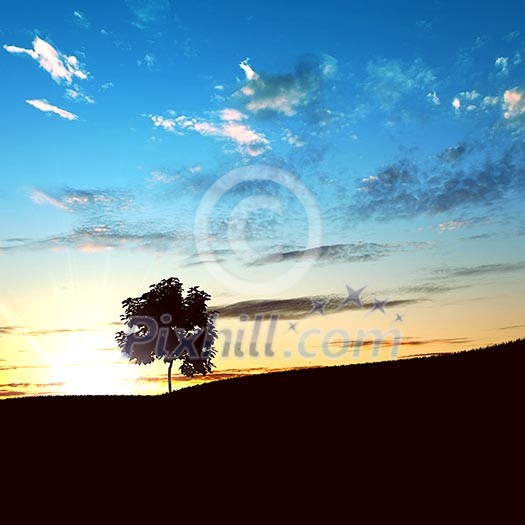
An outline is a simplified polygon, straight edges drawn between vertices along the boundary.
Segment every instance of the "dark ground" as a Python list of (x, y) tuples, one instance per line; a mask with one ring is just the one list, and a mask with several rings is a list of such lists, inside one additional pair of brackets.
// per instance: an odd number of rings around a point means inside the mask
[(159, 396), (71, 396), (19, 398), (0, 401), (0, 413), (3, 418), (20, 418), (19, 424), (59, 425), (82, 425), (92, 429), (97, 427), (104, 416), (111, 416), (106, 424), (132, 428), (139, 421), (157, 424), (158, 417), (162, 417), (164, 424), (179, 426), (214, 426), (259, 429), (269, 432), (270, 428), (300, 432), (324, 429), (353, 441), (371, 424), (387, 439), (411, 429), (410, 439), (417, 440), (432, 434), (453, 436), (455, 427), (470, 427), (484, 433), (496, 426), (511, 431), (524, 400), (525, 339), (481, 349), (425, 358), (289, 371), (251, 376), (212, 382)]
[[(251, 492), (243, 479), (257, 477), (262, 484), (267, 476), (286, 487), (290, 482), (307, 500), (321, 489), (351, 503), (353, 494), (334, 478), (334, 472), (368, 496), (393, 492), (411, 499), (418, 490), (422, 499), (429, 490), (446, 490), (448, 499), (464, 499), (463, 489), (476, 482), (487, 488), (488, 481), (500, 485), (522, 475), (525, 435), (523, 428), (525, 380), (525, 339), (492, 347), (442, 356), (378, 363), (291, 371), (212, 382), (178, 391), (171, 395), (142, 397), (126, 396), (45, 397), (0, 400), (1, 448), (4, 458), (24, 458), (29, 470), (9, 471), (10, 486), (22, 486), (52, 470), (67, 478), (85, 474), (103, 480), (123, 475), (125, 484), (111, 488), (126, 498), (145, 498), (157, 486), (151, 476), (166, 472), (173, 481), (173, 489), (187, 490), (183, 482), (191, 472), (203, 483), (208, 479), (233, 479), (231, 498), (239, 491)], [(142, 480), (134, 480), (138, 468)]]

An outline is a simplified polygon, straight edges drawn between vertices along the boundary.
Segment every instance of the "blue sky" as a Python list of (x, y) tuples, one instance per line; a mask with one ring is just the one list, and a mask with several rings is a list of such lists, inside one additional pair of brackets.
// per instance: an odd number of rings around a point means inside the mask
[[(366, 286), (369, 302), (376, 295), (408, 301), (412, 306), (413, 326), (405, 325), (407, 337), (457, 339), (487, 343), (523, 333), (524, 304), (517, 291), (523, 291), (525, 215), (521, 202), (525, 192), (524, 157), (525, 119), (525, 7), (514, 1), (497, 8), (476, 2), (321, 2), (201, 3), (164, 0), (106, 2), (24, 1), (0, 5), (0, 67), (2, 84), (0, 146), (3, 191), (0, 196), (1, 320), (4, 352), (17, 352), (20, 334), (34, 329), (105, 330), (119, 316), (120, 300), (171, 274), (209, 290), (216, 304), (344, 295), (346, 285)], [(198, 209), (210, 194), (217, 196), (215, 209), (204, 209), (208, 218), (206, 254), (199, 247)], [(439, 314), (440, 327), (433, 326), (433, 315), (420, 313), (429, 305)], [(221, 196), (227, 174), (234, 170), (235, 184)], [(289, 270), (289, 280), (273, 281)], [(488, 332), (476, 331), (476, 325), (488, 325)], [(471, 332), (459, 334), (461, 321)], [(341, 319), (328, 315), (334, 327)]]

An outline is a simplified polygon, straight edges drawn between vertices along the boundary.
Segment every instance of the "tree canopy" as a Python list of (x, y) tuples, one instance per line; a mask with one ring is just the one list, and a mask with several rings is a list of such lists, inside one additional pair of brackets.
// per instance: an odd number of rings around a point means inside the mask
[(150, 364), (156, 359), (162, 359), (169, 364), (168, 376), (169, 388), (171, 392), (171, 367), (174, 360), (181, 360), (179, 371), (186, 376), (210, 373), (214, 366), (212, 361), (216, 353), (213, 346), (217, 336), (215, 321), (218, 312), (208, 312), (207, 303), (212, 297), (197, 286), (189, 288), (185, 296), (182, 284), (178, 278), (172, 277), (150, 286), (150, 290), (139, 297), (125, 299), (122, 303), (124, 311), (120, 318), (127, 326), (128, 330), (117, 332), (115, 336), (120, 350), (138, 364)]

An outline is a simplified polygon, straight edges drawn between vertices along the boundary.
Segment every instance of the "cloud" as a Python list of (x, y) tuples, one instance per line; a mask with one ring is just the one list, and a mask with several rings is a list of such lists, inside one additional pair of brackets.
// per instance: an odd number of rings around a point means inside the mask
[(337, 61), (328, 55), (316, 56), (311, 55), (304, 58), (296, 65), (294, 73), (285, 75), (268, 75), (255, 72), (247, 60), (242, 61), (239, 65), (245, 74), (246, 84), (234, 94), (234, 98), (241, 101), (248, 112), (265, 116), (283, 115), (289, 117), (296, 115), (300, 110), (309, 109), (309, 113), (313, 117), (316, 111), (320, 114), (315, 118), (320, 118), (323, 112), (320, 103), (324, 81), (332, 77), (337, 69)]
[(73, 18), (75, 23), (79, 26), (83, 28), (87, 29), (91, 27), (91, 24), (84, 13), (78, 10), (74, 10), (76, 11), (73, 11)]
[(143, 58), (138, 60), (137, 63), (139, 66), (143, 66), (150, 70), (152, 70), (156, 67), (157, 60), (154, 54), (150, 52), (147, 52)]
[[(325, 303), (325, 308), (324, 310), (327, 315), (345, 310), (349, 311), (353, 310), (360, 311), (352, 307), (352, 305), (342, 306), (343, 296), (332, 296), (312, 297), (301, 297), (284, 299), (252, 300), (243, 301), (227, 305), (212, 306), (210, 308), (219, 312), (220, 318), (237, 318), (242, 315), (246, 315), (252, 318), (256, 315), (266, 315), (267, 319), (270, 314), (279, 315), (280, 319), (297, 319), (309, 317), (312, 307), (312, 300), (315, 299)], [(389, 307), (403, 306), (416, 303), (418, 300), (408, 299), (394, 300), (388, 302)], [(374, 303), (370, 301), (363, 301), (363, 309), (368, 309), (373, 307)]]
[(132, 25), (140, 29), (147, 29), (153, 26), (156, 26), (165, 22), (171, 11), (170, 0), (126, 0), (126, 4), (132, 13), (134, 18)]
[(509, 71), (509, 58), (507, 57), (498, 57), (495, 62), (495, 66), (498, 71), (498, 74), (504, 76), (508, 75)]
[(523, 325), (515, 325), (500, 327), (499, 330), (508, 330), (520, 328), (525, 328), (525, 324), (521, 324)]
[(475, 90), (467, 91), (461, 92), (452, 99), (452, 105), (457, 112), (462, 111), (471, 112), (480, 109), (480, 107), (484, 107), (483, 99), (481, 99), (481, 95)]
[(150, 117), (155, 126), (156, 127), (160, 127), (170, 132), (174, 132), (177, 124), (175, 120), (174, 119), (166, 118), (162, 116), (154, 115), (150, 115)]
[(371, 176), (361, 180), (357, 193), (347, 212), (362, 219), (371, 218), (382, 220), (413, 217), (419, 215), (431, 215), (458, 208), (464, 208), (474, 204), (489, 206), (511, 191), (519, 191), (523, 189), (522, 168), (524, 160), (524, 152), (518, 143), (498, 153), (498, 148), (494, 148), (495, 159), (488, 158), (477, 165), (472, 165), (467, 168), (436, 165), (423, 170), (416, 165), (405, 160), (384, 167)]
[(0, 326), (0, 335), (9, 335), (17, 333), (17, 331), (19, 328), (20, 327), (10, 326)]
[(426, 98), (429, 94), (433, 104), (439, 100), (434, 89), (437, 79), (433, 71), (425, 66), (419, 58), (409, 64), (394, 60), (382, 60), (370, 61), (367, 65), (367, 78), (365, 82), (365, 93), (368, 100), (383, 109), (392, 109), (404, 100), (411, 105), (413, 104), (413, 94), (419, 92)]
[(282, 140), (287, 142), (291, 145), (297, 147), (295, 148), (300, 148), (304, 146), (306, 144), (296, 135), (294, 135), (290, 129), (285, 129), (283, 135)]
[(52, 46), (47, 42), (36, 36), (33, 42), (33, 49), (27, 49), (9, 45), (3, 45), (4, 49), (10, 53), (15, 54), (25, 54), (29, 56), (39, 63), (40, 67), (47, 71), (58, 84), (62, 81), (69, 85), (76, 79), (83, 80), (87, 78), (89, 73), (83, 69), (78, 60), (75, 56), (68, 56), (63, 54)]
[(394, 252), (403, 251), (416, 248), (428, 248), (428, 243), (386, 243), (358, 242), (345, 244), (323, 245), (315, 248), (304, 250), (291, 250), (269, 254), (254, 261), (252, 264), (257, 265), (277, 263), (289, 261), (297, 261), (310, 258), (318, 263), (361, 262), (374, 260), (388, 255)]
[(181, 247), (186, 246), (192, 237), (179, 231), (163, 231), (135, 233), (125, 229), (117, 229), (106, 226), (89, 226), (75, 229), (72, 233), (40, 239), (28, 240), (21, 242), (5, 242), (0, 247), (0, 252), (17, 251), (49, 250), (56, 251), (66, 248), (74, 248), (85, 253), (93, 253), (115, 249), (128, 249), (132, 250), (141, 249), (161, 253), (172, 251), (180, 251)]
[(471, 146), (465, 143), (461, 143), (456, 146), (448, 148), (438, 154), (438, 158), (447, 162), (452, 163), (458, 162), (461, 159), (471, 150)]
[(35, 99), (31, 100), (26, 100), (27, 103), (39, 110), (43, 112), (49, 113), (53, 113), (58, 115), (62, 118), (68, 120), (77, 120), (78, 116), (66, 110), (60, 108), (49, 103), (44, 99)]
[(447, 279), (454, 278), (476, 277), (491, 274), (500, 275), (504, 273), (510, 273), (525, 270), (525, 261), (518, 261), (520, 262), (506, 263), (501, 263), (480, 265), (469, 267), (460, 267), (440, 268), (435, 270), (435, 274)]
[(427, 93), (427, 98), (432, 104), (437, 106), (441, 104), (440, 99), (437, 94), (436, 91), (431, 92)]
[(255, 79), (255, 80), (259, 78), (259, 75), (253, 70), (249, 64), (249, 58), (246, 58), (246, 59), (240, 62), (239, 66), (244, 72), (247, 80), (250, 81)]
[(452, 231), (462, 229), (468, 227), (472, 225), (473, 221), (469, 220), (455, 220), (453, 221), (449, 221), (441, 223), (437, 226), (437, 229), (442, 232), (447, 231)]
[(514, 40), (520, 37), (520, 31), (516, 30), (511, 32), (510, 32), (504, 36), (504, 39), (509, 42)]
[(173, 175), (170, 175), (162, 171), (152, 171), (150, 174), (149, 181), (157, 183), (168, 184), (174, 181), (177, 177)]
[(67, 206), (59, 200), (37, 189), (31, 190), (30, 199), (37, 204), (49, 204), (53, 206), (58, 209), (66, 211), (68, 210)]
[(220, 113), (220, 118), (225, 121), (231, 122), (232, 121), (240, 121), (244, 120), (248, 117), (247, 116), (241, 112), (235, 109), (229, 108), (225, 108), (227, 109), (223, 109)]
[(508, 120), (513, 119), (521, 118), (525, 116), (525, 91), (516, 87), (512, 89), (506, 90), (503, 97), (504, 109), (504, 118)]
[(132, 200), (125, 192), (114, 190), (82, 190), (71, 188), (66, 188), (54, 194), (54, 195), (39, 189), (33, 189), (30, 194), (30, 198), (37, 204), (49, 204), (58, 209), (66, 211), (73, 212), (88, 208), (117, 208), (122, 209), (131, 206)]
[(77, 102), (84, 102), (90, 104), (94, 104), (95, 102), (94, 98), (90, 96), (85, 94), (82, 89), (77, 86), (72, 87), (74, 88), (67, 88), (65, 91), (65, 96), (68, 98)]
[[(190, 130), (204, 136), (213, 136), (233, 141), (236, 144), (238, 152), (254, 157), (261, 155), (270, 148), (268, 139), (261, 133), (256, 132), (246, 124), (238, 121), (238, 118), (242, 118), (242, 113), (229, 109), (221, 111), (220, 118), (216, 121), (209, 121), (195, 118), (191, 118), (184, 115), (177, 116), (173, 118), (167, 118), (157, 115), (151, 115), (149, 116), (156, 127), (160, 127), (169, 132), (183, 134)], [(237, 117), (233, 119), (230, 117)]]

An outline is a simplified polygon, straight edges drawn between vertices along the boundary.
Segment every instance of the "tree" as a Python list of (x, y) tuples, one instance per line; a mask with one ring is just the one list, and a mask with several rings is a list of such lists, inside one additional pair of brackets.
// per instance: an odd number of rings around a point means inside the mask
[(172, 392), (171, 372), (173, 363), (177, 359), (181, 361), (179, 370), (183, 375), (191, 377), (197, 374), (205, 375), (211, 372), (213, 365), (212, 360), (217, 353), (213, 346), (217, 336), (215, 325), (217, 312), (208, 312), (207, 303), (211, 296), (197, 287), (190, 288), (184, 297), (183, 286), (178, 278), (172, 277), (150, 286), (150, 290), (138, 298), (128, 298), (121, 302), (125, 312), (120, 318), (127, 326), (129, 330), (117, 332), (115, 337), (122, 352), (128, 356), (130, 360), (140, 364), (152, 363), (156, 359), (162, 359), (168, 363), (168, 392)]

